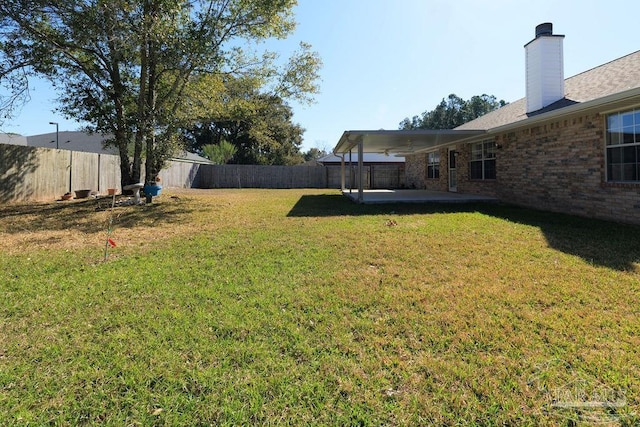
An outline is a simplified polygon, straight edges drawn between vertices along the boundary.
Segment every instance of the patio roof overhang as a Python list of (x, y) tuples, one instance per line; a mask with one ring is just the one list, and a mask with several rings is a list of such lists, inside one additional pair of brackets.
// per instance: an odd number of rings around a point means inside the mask
[[(363, 172), (363, 153), (383, 153), (387, 155), (404, 156), (429, 150), (470, 139), (486, 134), (486, 130), (398, 130), (392, 131), (379, 130), (375, 131), (345, 131), (332, 153), (341, 157), (341, 187), (344, 192), (346, 188), (345, 154), (350, 153), (356, 148), (358, 154), (357, 175), (358, 202), (362, 203), (364, 199)], [(354, 180), (350, 179), (350, 192)], [(351, 166), (349, 174), (353, 173)], [(351, 164), (351, 155), (348, 160)]]
[(363, 153), (381, 153), (400, 156), (422, 152), (485, 134), (486, 130), (351, 130), (343, 133), (333, 151), (337, 155), (343, 155), (358, 147), (361, 142)]

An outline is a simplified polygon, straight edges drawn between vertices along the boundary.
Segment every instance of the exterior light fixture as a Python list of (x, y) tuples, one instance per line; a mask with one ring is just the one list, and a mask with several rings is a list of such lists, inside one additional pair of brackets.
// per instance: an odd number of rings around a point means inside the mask
[(59, 149), (59, 126), (58, 122), (49, 122), (50, 125), (55, 125), (56, 127), (56, 149)]

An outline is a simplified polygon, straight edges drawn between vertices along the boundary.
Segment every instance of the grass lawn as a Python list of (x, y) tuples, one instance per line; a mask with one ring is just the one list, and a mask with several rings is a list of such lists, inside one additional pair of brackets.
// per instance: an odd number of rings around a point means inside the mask
[[(0, 207), (0, 425), (281, 425), (575, 425), (594, 420), (630, 425), (640, 424), (640, 228), (496, 205), (355, 205), (332, 190), (212, 190), (164, 194), (149, 206), (96, 210), (96, 201)], [(114, 215), (113, 239), (117, 245), (102, 261), (109, 215)]]

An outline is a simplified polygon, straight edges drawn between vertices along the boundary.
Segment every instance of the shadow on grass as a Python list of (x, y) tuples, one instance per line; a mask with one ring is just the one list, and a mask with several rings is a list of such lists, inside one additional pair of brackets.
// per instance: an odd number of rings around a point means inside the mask
[[(6, 220), (12, 225), (4, 231), (11, 234), (49, 230), (55, 231), (72, 229), (83, 233), (92, 233), (105, 228), (104, 216), (98, 217), (97, 212), (103, 212), (111, 206), (111, 199), (97, 199), (67, 202), (58, 202), (54, 204), (39, 204), (9, 205), (0, 208), (0, 221)], [(155, 224), (172, 223), (177, 222), (193, 211), (188, 205), (172, 199), (167, 199), (157, 203), (139, 206), (118, 206), (114, 208), (113, 215), (119, 228), (132, 228), (140, 226), (150, 226)]]
[(476, 212), (510, 222), (539, 228), (545, 236), (549, 246), (565, 253), (577, 256), (591, 263), (618, 270), (631, 270), (636, 268), (635, 264), (640, 263), (640, 227), (568, 215), (492, 203), (424, 203), (366, 204), (357, 204), (340, 195), (306, 195), (301, 197), (288, 214), (289, 217), (318, 217), (372, 215), (388, 215), (392, 213), (397, 215)]
[[(372, 204), (358, 204), (339, 194), (323, 194), (319, 195), (306, 195), (302, 196), (286, 216), (291, 217), (319, 217), (342, 216), (373, 215), (387, 215), (391, 213), (402, 214), (429, 213), (456, 211), (475, 211), (468, 204), (454, 203), (456, 204), (438, 203), (394, 203)], [(450, 206), (454, 206), (453, 210)]]

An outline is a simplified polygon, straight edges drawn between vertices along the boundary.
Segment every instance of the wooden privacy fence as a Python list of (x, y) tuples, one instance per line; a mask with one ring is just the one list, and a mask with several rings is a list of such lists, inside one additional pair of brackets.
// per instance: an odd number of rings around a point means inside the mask
[[(278, 166), (256, 165), (200, 165), (196, 180), (198, 188), (341, 188), (341, 166), (337, 165), (319, 166)], [(395, 164), (393, 165), (368, 165), (363, 168), (363, 181), (366, 188), (402, 188), (405, 184), (404, 164)], [(345, 186), (357, 186), (357, 166), (352, 166), (350, 171), (347, 165), (345, 173)]]
[(321, 166), (289, 166), (267, 165), (200, 165), (197, 182), (200, 188), (270, 188), (274, 189), (283, 188), (327, 188), (327, 170)]
[[(404, 188), (405, 184), (405, 175), (404, 164), (372, 164), (363, 166), (363, 181), (364, 189), (391, 189)], [(340, 188), (341, 182), (341, 166), (337, 165), (324, 166), (327, 168), (327, 188)], [(351, 166), (345, 165), (345, 184), (347, 188), (357, 188), (357, 166)]]
[[(17, 202), (33, 200), (55, 200), (67, 192), (88, 189), (104, 194), (108, 188), (119, 188), (121, 180), (119, 156), (56, 149), (0, 144), (0, 203)], [(199, 188), (341, 188), (341, 166), (276, 166), (254, 165), (220, 165), (202, 164), (174, 159), (160, 174), (163, 187)], [(363, 170), (363, 181), (366, 188), (403, 188), (405, 182), (404, 165), (366, 165)], [(357, 167), (346, 168), (346, 186), (356, 187)]]
[[(0, 203), (28, 201), (42, 201), (59, 199), (64, 193), (87, 189), (105, 194), (108, 188), (121, 188), (120, 156), (114, 155), (71, 151), (67, 150), (0, 144)], [(163, 186), (187, 188), (195, 187), (199, 164), (180, 161), (170, 161), (167, 169), (163, 170), (160, 175)]]
[[(167, 168), (162, 170), (159, 175), (161, 179), (161, 184), (166, 187), (183, 188), (199, 188), (198, 182), (199, 176), (199, 168), (207, 165), (186, 161), (180, 160), (176, 160), (170, 161)], [(144, 164), (143, 166), (143, 175), (144, 173)]]
[(35, 200), (47, 200), (59, 198), (63, 193), (87, 189), (106, 192), (107, 188), (117, 188), (120, 184), (120, 175), (119, 160), (117, 156), (93, 153), (77, 152), (65, 150), (0, 144), (0, 199), (1, 203)]

